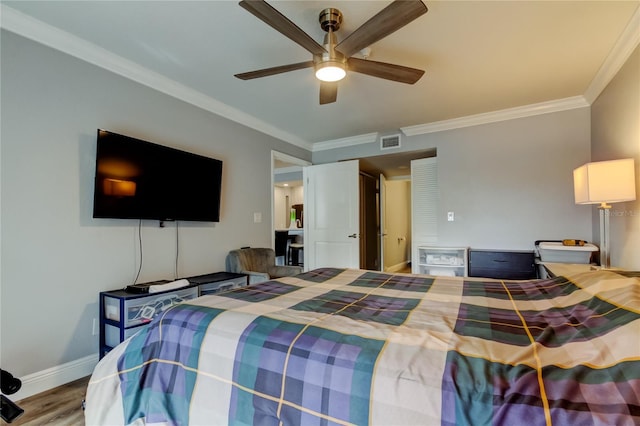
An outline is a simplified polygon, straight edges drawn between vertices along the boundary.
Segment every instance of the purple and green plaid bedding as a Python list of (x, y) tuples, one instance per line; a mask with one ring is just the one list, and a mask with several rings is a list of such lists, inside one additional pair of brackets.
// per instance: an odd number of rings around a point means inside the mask
[(640, 279), (637, 274), (618, 274), (607, 270), (545, 280), (507, 281), (381, 273), (369, 271), (327, 268), (192, 300), (170, 309), (145, 329), (110, 352), (96, 367), (87, 391), (86, 424), (258, 425), (521, 425), (640, 425)]

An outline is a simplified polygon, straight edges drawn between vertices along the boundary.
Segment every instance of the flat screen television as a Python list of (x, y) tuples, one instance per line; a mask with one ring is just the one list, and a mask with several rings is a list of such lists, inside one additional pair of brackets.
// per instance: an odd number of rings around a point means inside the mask
[(220, 218), (221, 184), (222, 176), (222, 161), (145, 141), (100, 129), (98, 129), (93, 214), (95, 218), (144, 219), (219, 222)]

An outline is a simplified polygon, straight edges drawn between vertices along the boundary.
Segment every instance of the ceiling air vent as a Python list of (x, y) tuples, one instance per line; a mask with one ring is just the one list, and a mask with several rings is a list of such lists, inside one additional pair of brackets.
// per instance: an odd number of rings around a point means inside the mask
[(388, 149), (399, 148), (400, 146), (400, 134), (399, 134), (394, 135), (381, 137), (381, 147), (379, 147), (383, 150)]

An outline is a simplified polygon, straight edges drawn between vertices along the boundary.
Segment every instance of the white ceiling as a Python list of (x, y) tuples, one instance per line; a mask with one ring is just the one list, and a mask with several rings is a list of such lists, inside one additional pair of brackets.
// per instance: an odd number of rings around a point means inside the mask
[[(294, 144), (312, 149), (314, 143), (341, 140), (377, 133), (397, 132), (400, 128), (425, 125), (486, 113), (577, 98), (591, 103), (638, 41), (640, 1), (426, 1), (429, 12), (372, 46), (370, 59), (424, 69), (426, 73), (416, 85), (406, 85), (351, 72), (339, 85), (337, 103), (318, 105), (318, 84), (311, 68), (248, 81), (236, 80), (235, 73), (310, 60), (312, 55), (240, 7), (236, 1), (2, 1), (2, 27), (82, 58)], [(320, 43), (324, 34), (318, 23), (318, 13), (327, 6), (341, 9), (345, 19), (338, 35), (340, 40), (382, 9), (390, 1), (325, 1), (272, 1), (268, 2)]]

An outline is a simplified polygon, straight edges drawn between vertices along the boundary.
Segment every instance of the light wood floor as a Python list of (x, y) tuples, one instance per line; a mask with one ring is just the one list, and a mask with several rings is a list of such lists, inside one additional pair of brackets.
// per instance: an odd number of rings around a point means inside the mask
[[(85, 426), (84, 415), (82, 408), (82, 401), (85, 397), (89, 376), (64, 385), (19, 401), (13, 401), (25, 411), (23, 415), (11, 423), (11, 425), (21, 425), (36, 426), (44, 425), (67, 426)], [(0, 419), (0, 424), (6, 425), (8, 424)]]

